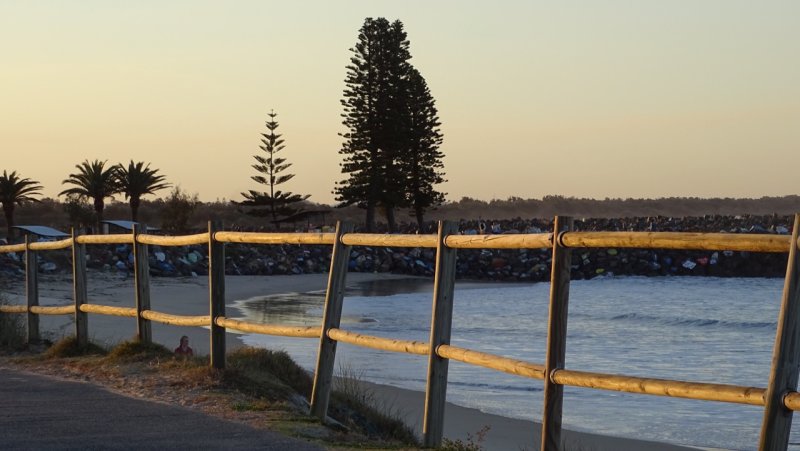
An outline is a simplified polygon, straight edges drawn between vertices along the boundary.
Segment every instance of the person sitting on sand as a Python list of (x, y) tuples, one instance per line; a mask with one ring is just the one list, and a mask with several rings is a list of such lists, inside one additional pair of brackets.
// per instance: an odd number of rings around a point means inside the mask
[(193, 356), (193, 351), (191, 347), (189, 347), (189, 341), (188, 336), (183, 335), (180, 339), (180, 344), (174, 351), (175, 355), (182, 356)]

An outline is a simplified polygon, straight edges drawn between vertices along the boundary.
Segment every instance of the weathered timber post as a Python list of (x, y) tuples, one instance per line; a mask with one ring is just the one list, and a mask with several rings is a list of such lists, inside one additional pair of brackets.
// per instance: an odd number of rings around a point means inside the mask
[(551, 282), (544, 387), (544, 403), (541, 439), (541, 451), (556, 451), (561, 449), (562, 441), (562, 424), (563, 386), (555, 383), (550, 379), (554, 370), (564, 368), (565, 362), (571, 259), (571, 250), (562, 245), (560, 234), (572, 230), (573, 226), (573, 218), (556, 216), (554, 221), (553, 234), (553, 248), (551, 272)]
[(38, 269), (36, 253), (30, 247), (30, 234), (25, 234), (25, 260), (26, 282), (27, 323), (27, 343), (36, 343), (40, 341), (39, 324), (39, 318), (37, 314), (31, 313), (31, 307), (39, 306), (38, 279)]
[(441, 357), (437, 353), (437, 346), (450, 343), (452, 318), (454, 285), (456, 268), (456, 249), (445, 247), (445, 240), (447, 236), (458, 232), (457, 223), (450, 221), (439, 222), (433, 299), (430, 338), (430, 343), (423, 426), (423, 447), (439, 447), (443, 437), (444, 418), (449, 360)]
[(146, 310), (150, 310), (150, 285), (148, 251), (148, 245), (137, 242), (137, 235), (147, 232), (147, 226), (142, 224), (134, 224), (132, 229), (133, 239), (134, 269), (135, 301), (135, 305), (137, 313), (137, 337), (140, 342), (148, 344), (152, 343), (152, 331), (151, 322), (142, 316), (142, 312)]
[(216, 324), (216, 318), (225, 316), (225, 262), (224, 243), (217, 241), (214, 236), (216, 232), (222, 229), (220, 221), (209, 221), (208, 225), (209, 241), (209, 250), (208, 254), (209, 266), (209, 285), (210, 307), (210, 365), (214, 368), (221, 369), (225, 367), (225, 355), (226, 351), (225, 334), (225, 328)]
[(796, 390), (800, 368), (800, 301), (800, 255), (798, 251), (798, 237), (800, 237), (800, 214), (796, 214), (789, 253), (783, 292), (773, 353), (769, 383), (765, 397), (766, 401), (759, 444), (759, 449), (763, 451), (784, 450), (788, 448), (789, 435), (794, 412), (784, 406), (784, 397), (788, 392)]
[(73, 297), (75, 308), (75, 330), (76, 340), (79, 347), (85, 347), (88, 343), (88, 316), (86, 312), (81, 311), (81, 305), (88, 303), (86, 265), (86, 248), (85, 244), (79, 244), (77, 239), (79, 235), (73, 227), (71, 231), (72, 243), (73, 287)]
[(344, 294), (351, 247), (342, 243), (342, 236), (353, 231), (353, 224), (337, 222), (334, 245), (333, 244), (331, 263), (325, 300), (317, 362), (311, 399), (310, 414), (324, 422), (326, 418), (333, 378), (337, 342), (326, 335), (329, 329), (339, 327), (343, 303)]

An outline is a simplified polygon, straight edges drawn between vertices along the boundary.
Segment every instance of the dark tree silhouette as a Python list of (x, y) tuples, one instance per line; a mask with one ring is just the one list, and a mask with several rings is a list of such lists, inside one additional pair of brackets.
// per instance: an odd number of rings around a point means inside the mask
[(270, 119), (266, 123), (268, 133), (263, 133), (259, 148), (267, 155), (253, 155), (257, 163), (251, 166), (260, 174), (250, 178), (256, 182), (267, 187), (268, 191), (262, 192), (250, 190), (246, 193), (241, 193), (245, 200), (237, 204), (249, 207), (269, 207), (249, 209), (248, 214), (256, 216), (271, 216), (273, 223), (277, 224), (278, 216), (290, 216), (300, 211), (290, 205), (308, 199), (309, 195), (302, 195), (276, 190), (276, 187), (292, 179), (296, 174), (280, 174), (293, 165), (284, 158), (275, 155), (285, 148), (284, 141), (282, 135), (275, 133), (280, 124), (275, 120), (277, 114), (272, 111), (268, 115)]
[(445, 182), (442, 161), (443, 155), (438, 149), (444, 139), (439, 129), (440, 123), (435, 103), (425, 80), (415, 68), (411, 68), (408, 75), (406, 100), (407, 104), (407, 153), (401, 161), (401, 165), (407, 177), (406, 199), (417, 221), (421, 232), (424, 226), (424, 214), (427, 209), (441, 204), (444, 200), (444, 194), (435, 189), (434, 185)]
[(367, 18), (359, 32), (358, 41), (351, 51), (353, 55), (348, 66), (342, 103), (344, 109), (343, 122), (348, 131), (342, 135), (344, 142), (339, 153), (343, 155), (342, 171), (348, 178), (337, 183), (334, 192), (341, 207), (354, 204), (366, 210), (366, 227), (368, 231), (374, 230), (376, 208), (385, 209), (390, 231), (395, 230), (394, 209), (405, 204), (404, 186), (405, 182), (398, 160), (406, 140), (403, 124), (404, 106), (404, 80), (408, 75), (410, 54), (407, 36), (400, 21), (390, 22), (383, 18)]
[(120, 192), (117, 176), (117, 166), (110, 166), (106, 167), (106, 161), (95, 160), (91, 162), (87, 160), (77, 165), (78, 173), (70, 174), (67, 179), (63, 180), (62, 184), (75, 185), (59, 193), (58, 195), (73, 196), (79, 199), (92, 199), (96, 217), (96, 233), (100, 233), (105, 203), (105, 198), (111, 198), (115, 194)]
[(162, 229), (167, 232), (177, 234), (186, 233), (190, 231), (189, 225), (193, 215), (200, 204), (201, 204), (197, 194), (190, 195), (181, 189), (180, 186), (175, 186), (163, 202), (163, 205), (161, 209)]
[(165, 182), (165, 176), (158, 174), (159, 169), (150, 169), (150, 165), (143, 162), (134, 163), (131, 159), (127, 167), (121, 164), (117, 165), (116, 174), (117, 183), (120, 191), (129, 201), (131, 212), (131, 221), (138, 222), (138, 212), (141, 202), (141, 196), (149, 194), (153, 194), (157, 191), (170, 187), (172, 185)]
[(39, 200), (32, 196), (38, 195), (43, 187), (36, 181), (26, 178), (19, 178), (18, 174), (14, 170), (9, 174), (4, 170), (2, 176), (0, 176), (0, 202), (2, 206), (7, 226), (7, 237), (10, 241), (13, 236), (14, 216), (15, 206), (22, 205), (27, 202), (38, 202)]
[(92, 225), (96, 216), (92, 206), (86, 201), (75, 196), (68, 196), (65, 203), (63, 205), (63, 209), (69, 219), (69, 223), (76, 228), (84, 228)]

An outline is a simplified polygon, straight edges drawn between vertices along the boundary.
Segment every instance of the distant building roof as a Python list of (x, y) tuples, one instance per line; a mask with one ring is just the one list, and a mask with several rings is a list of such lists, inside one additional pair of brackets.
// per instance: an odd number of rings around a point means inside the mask
[[(103, 220), (102, 223), (110, 224), (128, 231), (132, 231), (134, 225), (138, 225), (140, 223), (126, 220)], [(156, 231), (161, 230), (158, 228), (150, 227), (148, 226), (146, 231)]]
[(66, 233), (50, 227), (45, 226), (31, 225), (20, 225), (12, 227), (14, 228), (22, 230), (27, 233), (49, 238), (63, 238), (70, 237), (70, 235)]

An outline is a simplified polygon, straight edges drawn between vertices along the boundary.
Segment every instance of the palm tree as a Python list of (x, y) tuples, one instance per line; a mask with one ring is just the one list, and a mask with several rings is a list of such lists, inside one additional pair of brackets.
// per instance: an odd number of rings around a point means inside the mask
[(104, 204), (105, 198), (112, 196), (120, 191), (116, 175), (117, 167), (113, 166), (106, 167), (106, 161), (95, 160), (91, 162), (86, 160), (80, 164), (76, 165), (78, 172), (70, 175), (67, 179), (63, 180), (62, 184), (70, 184), (75, 186), (63, 191), (58, 195), (72, 196), (82, 199), (93, 199), (94, 208), (97, 218), (97, 232), (101, 230), (101, 224), (103, 217)]
[(18, 174), (14, 170), (9, 174), (4, 170), (2, 176), (0, 176), (0, 202), (2, 206), (7, 224), (7, 237), (9, 241), (12, 237), (14, 221), (13, 216), (16, 205), (21, 205), (26, 202), (38, 202), (39, 200), (31, 196), (38, 195), (43, 187), (38, 182), (27, 178), (19, 178)]
[(170, 187), (172, 185), (164, 182), (165, 176), (157, 174), (159, 169), (150, 169), (148, 164), (141, 162), (135, 163), (131, 160), (127, 167), (121, 164), (117, 165), (116, 175), (119, 191), (124, 194), (126, 199), (129, 199), (129, 203), (131, 210), (131, 217), (132, 221), (136, 222), (138, 217), (138, 211), (142, 196), (148, 194), (154, 194), (156, 191)]

